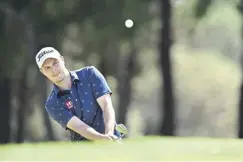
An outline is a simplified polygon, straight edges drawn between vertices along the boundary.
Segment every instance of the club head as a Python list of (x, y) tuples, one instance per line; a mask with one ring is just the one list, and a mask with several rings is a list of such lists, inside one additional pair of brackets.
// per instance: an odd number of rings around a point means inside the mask
[(115, 128), (118, 132), (123, 134), (126, 135), (128, 134), (128, 130), (125, 125), (121, 124), (117, 124)]

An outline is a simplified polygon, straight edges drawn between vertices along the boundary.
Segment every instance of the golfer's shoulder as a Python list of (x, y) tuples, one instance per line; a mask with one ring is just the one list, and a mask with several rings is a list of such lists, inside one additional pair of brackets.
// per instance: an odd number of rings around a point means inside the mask
[(79, 69), (73, 71), (77, 73), (75, 74), (77, 74), (79, 78), (89, 78), (89, 76), (93, 74), (91, 73), (96, 70), (96, 67), (94, 66), (86, 66)]
[(57, 98), (57, 96), (54, 89), (53, 89), (50, 94), (49, 94), (45, 103), (45, 107), (47, 110), (54, 106), (58, 103)]

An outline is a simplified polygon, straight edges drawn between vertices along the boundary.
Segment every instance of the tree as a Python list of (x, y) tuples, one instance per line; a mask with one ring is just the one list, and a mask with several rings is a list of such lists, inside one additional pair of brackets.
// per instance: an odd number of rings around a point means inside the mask
[(12, 42), (10, 44), (11, 37), (12, 35), (9, 34), (6, 29), (9, 27), (7, 23), (8, 21), (9, 20), (13, 18), (11, 14), (12, 14), (10, 10), (1, 4), (0, 5), (0, 36), (1, 34), (0, 43), (0, 47), (1, 51), (0, 58), (1, 56), (0, 63), (0, 100), (1, 104), (0, 111), (0, 127), (1, 131), (0, 136), (0, 143), (6, 143), (10, 142), (11, 126), (10, 128), (11, 110), (11, 102), (12, 82), (10, 73), (12, 69), (13, 64), (12, 57), (12, 53), (7, 55), (6, 54), (10, 52), (10, 50), (9, 46)]
[[(3, 133), (2, 134), (1, 142), (7, 143), (10, 142), (10, 115), (11, 105), (10, 103), (13, 96), (11, 89), (12, 80), (19, 80), (13, 84), (18, 84), (17, 89), (17, 93), (16, 95), (18, 99), (17, 116), (17, 133), (16, 142), (20, 143), (24, 141), (24, 127), (25, 129), (24, 121), (27, 108), (28, 109), (30, 93), (27, 80), (29, 74), (29, 70), (33, 57), (34, 59), (36, 45), (35, 41), (35, 27), (32, 20), (34, 14), (30, 10), (34, 5), (38, 5), (39, 1), (29, 1), (31, 0), (21, 1), (17, 1), (5, 2), (7, 3), (1, 2), (0, 4), (0, 8), (3, 18), (0, 20), (6, 20), (2, 22), (1, 28), (3, 27), (1, 31), (2, 39), (0, 48), (2, 49), (3, 59), (1, 59), (1, 71), (0, 75), (4, 85), (2, 90), (5, 94), (5, 96), (1, 98), (5, 103), (2, 104), (1, 115), (4, 117), (0, 117), (2, 121), (0, 127)], [(18, 60), (18, 65), (20, 68), (16, 69), (14, 60)], [(50, 134), (52, 131), (50, 128), (47, 132)], [(23, 44), (23, 40), (26, 41)], [(4, 48), (6, 51), (3, 52)]]
[(159, 46), (160, 48), (160, 64), (162, 72), (163, 80), (163, 102), (163, 121), (162, 126), (160, 131), (161, 135), (174, 135), (175, 126), (174, 119), (174, 105), (173, 84), (172, 76), (171, 61), (170, 49), (172, 41), (171, 35), (172, 37), (171, 24), (171, 4), (170, 0), (162, 0), (160, 1), (161, 13), (161, 25), (162, 25), (160, 37), (161, 38)]
[[(205, 16), (207, 12), (213, 1), (214, 0), (206, 0), (202, 1), (198, 0), (197, 3), (196, 7), (195, 5), (194, 15), (196, 19), (198, 21)], [(243, 138), (243, 79), (240, 87), (239, 96), (238, 114), (238, 136), (239, 138)], [(243, 0), (240, 0), (237, 4), (237, 9), (240, 13), (243, 19)], [(242, 73), (243, 71), (243, 54), (242, 57), (242, 63), (241, 61)], [(242, 27), (242, 33), (241, 35), (243, 41), (243, 26)], [(243, 22), (241, 23), (243, 24)]]
[[(238, 121), (238, 136), (239, 138), (243, 138), (243, 81), (242, 79), (241, 84), (239, 98), (239, 106), (238, 110), (239, 114)], [(241, 15), (242, 19), (243, 20), (243, 0), (242, 0), (239, 2), (237, 7)], [(242, 53), (241, 63), (241, 67), (242, 67), (241, 69), (243, 73), (243, 55)], [(242, 42), (243, 40), (243, 25), (241, 31), (242, 33), (241, 32)], [(242, 20), (242, 25), (243, 23), (243, 22)]]
[(118, 122), (121, 123), (126, 124), (126, 117), (128, 110), (132, 97), (132, 80), (136, 74), (137, 64), (137, 50), (134, 43), (134, 41), (132, 38), (130, 45), (130, 51), (128, 55), (124, 57), (120, 57), (120, 62), (118, 75), (117, 77), (119, 81), (118, 90), (119, 97), (118, 108)]

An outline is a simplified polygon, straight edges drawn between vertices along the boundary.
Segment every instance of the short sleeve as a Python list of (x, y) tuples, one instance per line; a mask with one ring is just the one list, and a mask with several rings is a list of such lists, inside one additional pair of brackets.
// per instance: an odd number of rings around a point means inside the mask
[(62, 126), (62, 127), (66, 129), (67, 128), (67, 124), (69, 121), (74, 115), (65, 108), (62, 107), (57, 104), (47, 104), (45, 105), (46, 109), (46, 110), (49, 116)]
[(112, 94), (112, 92), (105, 78), (98, 69), (97, 70), (94, 66), (90, 66), (88, 69), (88, 77), (90, 82), (90, 86), (92, 86), (93, 95), (94, 95), (96, 99), (106, 94)]

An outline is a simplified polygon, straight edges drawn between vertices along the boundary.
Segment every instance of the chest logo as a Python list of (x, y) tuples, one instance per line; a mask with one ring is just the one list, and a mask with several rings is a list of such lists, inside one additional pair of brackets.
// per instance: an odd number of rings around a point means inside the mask
[(73, 106), (73, 104), (70, 100), (65, 103), (65, 104), (68, 109), (71, 109)]

